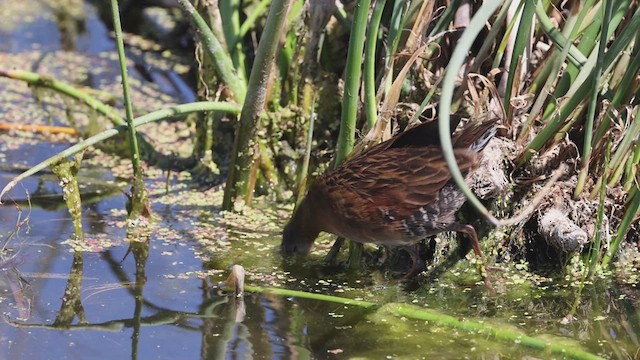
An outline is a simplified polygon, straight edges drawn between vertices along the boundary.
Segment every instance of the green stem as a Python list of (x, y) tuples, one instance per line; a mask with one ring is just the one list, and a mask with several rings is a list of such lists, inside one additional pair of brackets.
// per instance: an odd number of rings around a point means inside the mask
[(592, 242), (590, 254), (588, 261), (588, 267), (587, 278), (590, 278), (593, 274), (598, 261), (598, 257), (601, 256), (601, 245), (604, 210), (604, 206), (606, 198), (606, 181), (604, 181), (604, 175), (606, 172), (608, 166), (611, 153), (612, 142), (610, 138), (607, 142), (607, 146), (605, 156), (605, 160), (603, 164), (602, 173), (603, 180), (601, 183), (599, 198), (599, 204), (597, 210), (594, 239)]
[(559, 73), (563, 67), (569, 51), (572, 47), (570, 41), (574, 32), (577, 32), (577, 24), (581, 23), (591, 5), (589, 2), (593, 2), (595, 0), (588, 0), (584, 5), (577, 18), (579, 19), (569, 18), (563, 30), (567, 43), (559, 45), (562, 51), (553, 51), (550, 60), (533, 80), (527, 91), (531, 94), (538, 94), (530, 111), (530, 115), (522, 127), (518, 136), (518, 143), (524, 143), (531, 130), (533, 124), (539, 117), (538, 115), (541, 111), (546, 100), (560, 77)]
[[(63, 159), (82, 151), (90, 146), (124, 132), (128, 130), (127, 126), (122, 125), (102, 132), (68, 148), (30, 168), (13, 179), (4, 187), (0, 193), (0, 205), (3, 195), (13, 188), (20, 181), (58, 162)], [(133, 124), (136, 127), (155, 121), (176, 116), (178, 115), (204, 111), (218, 111), (236, 114), (240, 112), (240, 108), (235, 104), (223, 102), (197, 102), (186, 104), (178, 105), (149, 113), (134, 119)]]
[(135, 126), (133, 124), (133, 113), (131, 101), (127, 70), (126, 59), (119, 12), (117, 0), (111, 0), (112, 17), (119, 60), (120, 71), (122, 79), (123, 95), (126, 114), (126, 120), (128, 128), (128, 137), (130, 148), (134, 179), (141, 177), (140, 164), (140, 156), (136, 134)]
[[(358, 0), (351, 29), (347, 58), (345, 86), (342, 105), (342, 111), (339, 135), (335, 160), (335, 165), (342, 163), (347, 157), (353, 148), (355, 140), (355, 130), (357, 115), (362, 68), (361, 67), (366, 33), (368, 12), (372, 0)], [(351, 241), (350, 246), (350, 251), (349, 268), (356, 268), (360, 266), (360, 262), (362, 251), (362, 245)]]
[[(640, 51), (636, 51), (625, 74), (616, 90), (615, 94), (611, 102), (610, 108), (614, 109), (619, 107), (625, 97), (629, 96), (629, 90), (640, 68)], [(632, 121), (628, 129), (624, 134), (621, 142), (617, 145), (614, 156), (612, 158), (609, 167), (612, 168), (619, 166), (623, 159), (636, 141), (640, 132), (640, 122), (636, 121)], [(636, 112), (633, 118), (637, 118), (640, 113), (640, 107), (636, 107)], [(611, 110), (608, 110), (606, 116), (612, 116)], [(634, 163), (638, 163), (634, 159)]]
[(248, 90), (240, 118), (239, 126), (236, 131), (231, 157), (231, 162), (223, 199), (223, 208), (229, 210), (232, 206), (234, 200), (239, 197), (249, 200), (252, 189), (249, 180), (250, 171), (254, 160), (254, 144), (260, 115), (263, 110), (270, 76), (273, 71), (273, 65), (276, 53), (280, 44), (279, 40), (287, 18), (288, 10), (292, 0), (274, 0), (271, 5), (256, 53), (254, 62), (248, 82)]
[(453, 94), (459, 70), (465, 61), (467, 53), (471, 47), (477, 36), (484, 26), (486, 21), (489, 19), (499, 6), (500, 2), (485, 2), (478, 10), (459, 40), (452, 55), (444, 77), (439, 109), (439, 135), (444, 156), (452, 176), (456, 184), (471, 204), (490, 221), (495, 225), (499, 222), (495, 219), (472, 192), (465, 183), (464, 178), (458, 167), (454, 153), (450, 133), (450, 112)]
[(366, 32), (368, 12), (371, 0), (358, 0), (355, 12), (349, 43), (347, 58), (345, 86), (342, 107), (342, 112), (335, 164), (340, 164), (352, 150), (355, 139), (355, 126), (356, 124), (361, 76), (362, 71), (361, 66)]
[[(388, 27), (386, 61), (386, 66), (389, 70), (393, 64), (395, 57), (402, 32), (403, 25), (405, 21), (404, 18), (410, 6), (410, 1), (395, 1), (393, 4), (393, 8)], [(390, 79), (394, 76), (387, 76)]]
[(106, 104), (78, 89), (70, 85), (55, 79), (29, 71), (19, 70), (8, 70), (0, 69), (0, 77), (4, 77), (24, 81), (32, 85), (36, 86), (49, 88), (69, 96), (74, 99), (81, 101), (100, 114), (106, 116), (115, 126), (125, 125), (126, 121), (122, 118), (114, 108)]
[(82, 154), (77, 154), (72, 161), (66, 158), (62, 159), (58, 162), (52, 165), (51, 169), (58, 179), (60, 187), (62, 188), (63, 198), (67, 206), (67, 209), (71, 218), (74, 229), (74, 234), (76, 239), (83, 239), (82, 220), (82, 209), (81, 192), (78, 183), (77, 174), (80, 168)]
[(240, 0), (220, 0), (218, 3), (227, 46), (228, 50), (231, 54), (232, 61), (239, 77), (245, 82), (246, 76), (246, 72), (244, 64), (245, 58), (242, 46), (242, 37), (240, 34), (240, 12), (241, 4)]
[(258, 18), (264, 13), (271, 1), (272, 0), (261, 0), (259, 4), (255, 7), (254, 11), (250, 14), (240, 27), (238, 37), (242, 39), (255, 23)]
[(396, 316), (431, 322), (439, 325), (462, 330), (485, 337), (491, 337), (524, 347), (531, 348), (573, 359), (603, 359), (583, 350), (574, 348), (545, 339), (539, 339), (528, 336), (512, 329), (504, 330), (490, 325), (484, 322), (466, 320), (440, 313), (434, 310), (422, 308), (413, 305), (401, 304), (387, 304), (382, 307), (375, 303), (361, 300), (354, 300), (330, 295), (306, 292), (280, 288), (266, 288), (255, 286), (245, 285), (244, 290), (249, 292), (301, 298), (335, 303), (345, 305), (351, 305), (369, 309), (379, 308), (379, 311), (387, 311)]
[(584, 54), (567, 39), (562, 34), (553, 24), (551, 20), (546, 13), (543, 6), (542, 1), (536, 1), (535, 13), (542, 28), (556, 46), (563, 50), (565, 46), (569, 46), (568, 54), (568, 58), (576, 67), (580, 68), (586, 63), (587, 59)]
[(582, 192), (587, 179), (591, 157), (593, 134), (593, 127), (598, 100), (598, 92), (601, 78), (603, 71), (604, 57), (608, 33), (608, 25), (610, 21), (613, 5), (612, 1), (603, 0), (603, 13), (604, 18), (598, 50), (595, 71), (595, 75), (593, 78), (591, 95), (588, 107), (587, 116), (585, 124), (585, 129), (581, 169), (574, 193), (574, 199)]
[(246, 86), (242, 78), (238, 76), (233, 66), (233, 61), (208, 26), (206, 22), (188, 0), (178, 0), (179, 3), (190, 17), (198, 31), (198, 35), (204, 46), (205, 51), (211, 58), (216, 71), (222, 80), (229, 88), (233, 93), (235, 100), (240, 104), (244, 103), (247, 90)]
[[(558, 130), (564, 126), (566, 121), (583, 100), (587, 98), (590, 93), (593, 82), (594, 73), (586, 64), (581, 71), (589, 71), (585, 78), (574, 82), (571, 86), (575, 89), (563, 104), (560, 110), (534, 138), (520, 154), (516, 160), (517, 166), (521, 166), (525, 163), (553, 136), (557, 134)], [(603, 69), (607, 69), (636, 36), (638, 32), (628, 31), (622, 31), (615, 39), (604, 56)], [(637, 9), (633, 15), (626, 24), (625, 29), (637, 29), (640, 25), (640, 9)], [(612, 26), (609, 29), (609, 34), (617, 29)], [(608, 118), (605, 117), (603, 124), (608, 124)], [(602, 134), (596, 134), (596, 139), (601, 138)], [(613, 19), (610, 24), (614, 25)]]
[(350, 30), (350, 29), (352, 25), (351, 21), (349, 19), (348, 15), (345, 10), (344, 7), (336, 6), (333, 15), (336, 19), (340, 25), (344, 27), (346, 31)]
[(513, 89), (513, 86), (516, 79), (520, 78), (519, 64), (521, 61), (525, 49), (529, 44), (530, 35), (532, 26), (532, 19), (535, 11), (533, 1), (525, 1), (520, 20), (520, 25), (517, 32), (508, 71), (508, 76), (505, 91), (503, 106), (507, 114), (511, 114), (511, 102), (512, 92), (515, 91), (518, 96), (520, 89)]
[(634, 187), (629, 195), (630, 201), (621, 223), (618, 227), (616, 236), (607, 252), (605, 254), (602, 261), (602, 267), (607, 268), (610, 262), (615, 255), (622, 241), (625, 237), (630, 226), (640, 207), (640, 192), (637, 187)]
[[(631, 169), (628, 169), (624, 186), (624, 190), (628, 192), (631, 188), (636, 182), (636, 175), (638, 170), (636, 166), (632, 166)], [(631, 164), (636, 164), (640, 163), (640, 146), (636, 146), (632, 153), (631, 158)], [(636, 110), (633, 118), (638, 119), (640, 116), (640, 107), (636, 107)], [(623, 138), (623, 142), (618, 146), (622, 146), (625, 141)], [(639, 123), (638, 121), (634, 121), (633, 124)]]
[(306, 193), (307, 186), (308, 172), (311, 152), (312, 148), (314, 127), (315, 119), (315, 111), (316, 97), (314, 97), (312, 103), (308, 126), (305, 151), (302, 164), (300, 170), (298, 174), (298, 179), (297, 183), (298, 187), (296, 202), (297, 205), (304, 197)]
[(311, 293), (302, 291), (279, 288), (266, 288), (257, 286), (245, 285), (244, 286), (244, 290), (248, 292), (266, 294), (270, 294), (289, 297), (295, 297), (328, 302), (337, 303), (345, 305), (352, 305), (365, 308), (372, 308), (378, 305), (376, 303), (360, 300), (356, 300), (318, 293)]
[[(474, 59), (481, 59), (488, 58), (487, 54), (491, 51), (493, 51), (497, 54), (494, 59), (494, 66), (496, 62), (500, 63), (505, 46), (506, 48), (506, 39), (502, 40), (505, 44), (502, 44), (494, 51), (495, 41), (499, 34), (503, 32), (502, 27), (506, 20), (512, 0), (506, 0), (500, 11), (493, 22), (491, 28), (487, 36), (483, 40), (483, 44)], [(469, 73), (477, 72), (482, 64), (482, 61), (474, 61), (469, 69)], [(505, 37), (510, 33), (512, 24), (507, 24), (507, 27)], [(521, 3), (516, 12), (517, 14), (520, 10)]]
[(382, 15), (387, 0), (377, 0), (375, 5), (369, 25), (368, 36), (366, 41), (364, 71), (364, 79), (365, 97), (364, 106), (366, 114), (367, 126), (370, 130), (375, 125), (377, 118), (376, 88), (375, 81), (376, 50), (376, 46), (378, 39), (378, 33)]
[(460, 6), (463, 0), (452, 0), (450, 5), (445, 7), (443, 13), (438, 19), (435, 25), (429, 34), (429, 38), (437, 37), (435, 36), (446, 31), (455, 14), (455, 13)]
[(276, 196), (276, 199), (282, 199), (282, 195), (283, 189), (281, 189), (280, 183), (278, 175), (278, 171), (273, 161), (273, 157), (270, 154), (267, 145), (263, 141), (259, 141), (260, 157), (260, 171), (271, 190), (273, 191)]
[(394, 1), (390, 20), (388, 24), (388, 33), (386, 41), (386, 52), (384, 67), (384, 75), (381, 86), (383, 95), (387, 93), (391, 90), (393, 79), (393, 70), (396, 57), (396, 53), (399, 41), (399, 36), (402, 32), (403, 19), (410, 5), (408, 1)]

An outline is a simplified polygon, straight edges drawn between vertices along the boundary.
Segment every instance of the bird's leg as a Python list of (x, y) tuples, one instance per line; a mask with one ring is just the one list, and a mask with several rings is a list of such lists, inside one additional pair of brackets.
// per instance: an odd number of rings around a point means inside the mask
[(487, 269), (486, 268), (486, 263), (484, 255), (481, 249), (478, 241), (477, 234), (473, 226), (466, 224), (459, 224), (455, 223), (447, 230), (463, 233), (467, 235), (470, 238), (472, 247), (476, 256), (480, 259), (481, 263), (479, 270), (484, 283), (491, 292), (495, 292), (495, 291), (490, 281)]
[(380, 245), (381, 246), (378, 246), (378, 254), (375, 264), (377, 266), (382, 266), (386, 263), (389, 258), (389, 251), (388, 247), (384, 245)]
[(332, 265), (334, 264), (339, 252), (345, 241), (345, 237), (338, 237), (333, 244), (330, 250), (327, 254), (324, 259), (325, 262), (330, 264)]
[(425, 264), (424, 263), (420, 256), (420, 242), (415, 244), (402, 247), (408, 252), (411, 258), (412, 262), (412, 266), (410, 270), (404, 277), (404, 279), (409, 279), (421, 273), (426, 270)]

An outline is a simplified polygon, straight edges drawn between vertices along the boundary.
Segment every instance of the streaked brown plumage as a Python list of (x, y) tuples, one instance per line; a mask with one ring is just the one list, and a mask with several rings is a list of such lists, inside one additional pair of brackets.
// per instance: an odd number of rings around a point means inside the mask
[[(284, 253), (307, 253), (320, 232), (325, 231), (362, 243), (372, 243), (388, 246), (410, 246), (429, 236), (445, 231), (455, 231), (467, 234), (471, 239), (474, 250), (478, 256), (482, 256), (473, 226), (456, 223), (455, 215), (466, 199), (453, 181), (442, 153), (436, 125), (432, 122), (421, 124), (394, 137), (345, 162), (317, 179), (299, 205), (284, 230), (281, 248)], [(453, 135), (454, 152), (461, 172), (466, 176), (479, 165), (479, 153), (496, 133), (496, 120), (468, 124)], [(418, 256), (410, 251), (415, 267)]]

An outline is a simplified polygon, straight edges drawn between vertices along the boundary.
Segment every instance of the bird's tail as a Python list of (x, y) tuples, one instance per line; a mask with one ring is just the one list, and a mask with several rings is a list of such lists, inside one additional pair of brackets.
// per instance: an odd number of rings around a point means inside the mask
[(467, 148), (476, 153), (481, 151), (486, 147), (489, 142), (497, 133), (497, 123), (498, 119), (491, 119), (489, 120), (479, 121), (467, 124), (459, 131), (454, 134), (452, 141), (455, 148)]

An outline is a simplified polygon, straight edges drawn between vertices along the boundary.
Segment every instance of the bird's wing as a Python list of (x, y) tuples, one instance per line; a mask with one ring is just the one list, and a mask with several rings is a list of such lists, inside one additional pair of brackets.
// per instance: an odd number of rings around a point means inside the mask
[[(345, 163), (321, 178), (319, 182), (325, 190), (335, 213), (344, 216), (344, 220), (355, 225), (360, 224), (390, 226), (413, 215), (426, 205), (436, 202), (440, 192), (452, 177), (439, 147), (430, 146), (418, 148), (388, 148), (381, 152), (363, 154)], [(455, 149), (454, 152), (460, 169), (464, 174), (473, 168), (477, 154), (464, 149)]]

